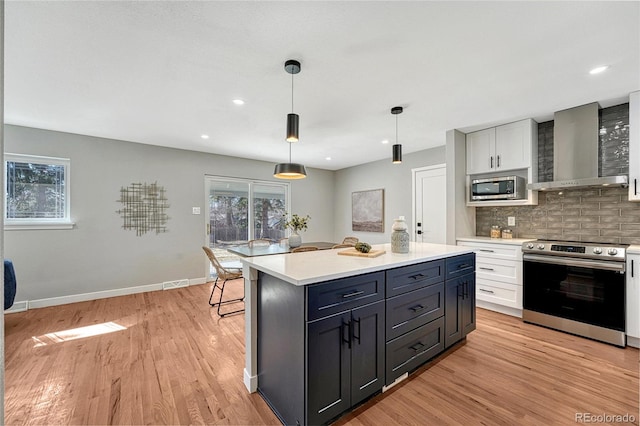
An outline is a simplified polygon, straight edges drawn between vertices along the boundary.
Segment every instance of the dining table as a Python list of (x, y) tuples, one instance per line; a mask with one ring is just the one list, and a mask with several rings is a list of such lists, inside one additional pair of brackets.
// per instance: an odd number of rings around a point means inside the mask
[[(244, 257), (252, 257), (270, 255), (290, 253), (293, 249), (287, 245), (282, 245), (278, 243), (250, 247), (247, 245), (243, 245), (225, 248), (229, 252)], [(330, 249), (337, 243), (327, 242), (306, 242), (301, 245), (301, 247), (311, 246), (316, 247), (320, 250)]]

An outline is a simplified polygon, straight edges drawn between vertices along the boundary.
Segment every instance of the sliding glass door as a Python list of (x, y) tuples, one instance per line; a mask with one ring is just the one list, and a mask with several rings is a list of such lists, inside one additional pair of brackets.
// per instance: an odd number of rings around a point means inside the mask
[(233, 260), (234, 256), (226, 251), (228, 247), (246, 244), (250, 239), (264, 238), (276, 242), (285, 237), (284, 221), (283, 216), (288, 213), (289, 205), (289, 184), (285, 183), (261, 181), (211, 176), (207, 176), (205, 184), (207, 189), (207, 243), (221, 261)]

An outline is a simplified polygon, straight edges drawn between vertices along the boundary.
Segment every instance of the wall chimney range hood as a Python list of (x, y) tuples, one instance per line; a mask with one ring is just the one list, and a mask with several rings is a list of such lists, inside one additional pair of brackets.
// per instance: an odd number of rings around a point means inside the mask
[(599, 130), (598, 102), (556, 112), (554, 116), (554, 157), (553, 164), (554, 180), (550, 182), (543, 182), (528, 184), (527, 189), (540, 191), (582, 187), (601, 186), (626, 186), (628, 182), (628, 176), (616, 176), (598, 177), (598, 168)]

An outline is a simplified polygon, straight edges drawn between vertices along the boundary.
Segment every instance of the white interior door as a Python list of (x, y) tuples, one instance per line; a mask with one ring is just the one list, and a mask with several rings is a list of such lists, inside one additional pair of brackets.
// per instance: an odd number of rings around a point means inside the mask
[(413, 228), (415, 231), (415, 241), (420, 242), (446, 244), (446, 165), (442, 164), (413, 170), (414, 178), (414, 193), (415, 221)]

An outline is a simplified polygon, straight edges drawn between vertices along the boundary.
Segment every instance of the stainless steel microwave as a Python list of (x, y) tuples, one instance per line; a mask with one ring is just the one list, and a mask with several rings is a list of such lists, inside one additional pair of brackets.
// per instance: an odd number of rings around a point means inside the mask
[(501, 177), (481, 179), (475, 179), (471, 181), (471, 201), (494, 200), (511, 200), (524, 199), (526, 190), (525, 178), (518, 176)]

